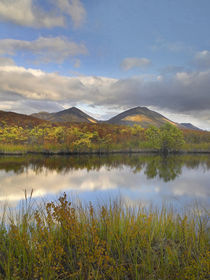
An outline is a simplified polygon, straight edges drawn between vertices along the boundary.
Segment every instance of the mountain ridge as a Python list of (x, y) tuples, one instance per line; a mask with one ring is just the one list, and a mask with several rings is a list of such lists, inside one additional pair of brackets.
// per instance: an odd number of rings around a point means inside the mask
[(159, 127), (166, 123), (170, 123), (176, 126), (181, 129), (196, 130), (201, 130), (201, 129), (189, 123), (178, 123), (174, 122), (157, 112), (151, 110), (146, 107), (137, 106), (122, 112), (105, 121), (97, 120), (76, 107), (72, 107), (64, 110), (52, 113), (47, 112), (43, 111), (29, 115), (12, 112), (0, 111), (0, 124), (3, 122), (16, 125), (33, 126), (51, 122), (54, 123), (100, 123), (120, 125), (126, 125), (132, 126), (136, 123), (144, 128), (147, 128), (152, 125)]
[(0, 110), (0, 125), (5, 124), (5, 123), (11, 125), (16, 125), (24, 127), (31, 127), (40, 125), (46, 123), (46, 121), (35, 117), (24, 114), (22, 114), (10, 111), (4, 111)]
[[(144, 129), (152, 125), (159, 127), (166, 123), (170, 123), (176, 126), (181, 129), (201, 130), (200, 129), (191, 124), (181, 123), (177, 123), (167, 118), (161, 114), (155, 111), (151, 110), (146, 107), (137, 106), (137, 107), (132, 108), (124, 111), (107, 120), (102, 121), (96, 119), (85, 113), (81, 110), (76, 107), (72, 107), (55, 113), (41, 112), (30, 115), (32, 116), (54, 122), (76, 122), (99, 123), (103, 123), (121, 125), (127, 125), (131, 126), (135, 124), (141, 125)], [(64, 115), (68, 115), (68, 119), (65, 119)], [(77, 117), (73, 116), (72, 113), (77, 115)]]
[(194, 124), (188, 123), (180, 123), (180, 125), (181, 125), (185, 128), (193, 130), (198, 130), (202, 131), (202, 129), (197, 127), (197, 126), (192, 125)]

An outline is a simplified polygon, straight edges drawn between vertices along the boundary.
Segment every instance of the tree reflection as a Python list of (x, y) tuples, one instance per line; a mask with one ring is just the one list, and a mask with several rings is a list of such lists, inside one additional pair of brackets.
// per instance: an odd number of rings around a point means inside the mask
[(71, 171), (82, 169), (99, 171), (103, 167), (107, 168), (107, 170), (116, 169), (120, 169), (128, 166), (132, 171), (134, 173), (144, 172), (148, 179), (159, 178), (166, 182), (173, 180), (182, 173), (182, 169), (186, 167), (189, 169), (195, 169), (201, 166), (208, 170), (210, 169), (210, 160), (209, 156), (204, 154), (202, 155), (171, 155), (164, 157), (159, 155), (143, 154), (134, 154), (130, 155), (124, 154), (114, 154), (112, 155), (105, 155), (99, 156), (95, 155), (71, 156), (48, 156), (38, 155), (16, 156), (4, 156), (0, 157), (0, 170), (7, 172), (13, 172), (17, 174), (20, 174), (27, 171), (27, 169), (31, 169), (38, 174), (43, 172), (44, 169), (54, 171), (65, 174)]
[[(185, 164), (182, 157), (169, 156), (167, 157), (162, 157), (158, 156), (160, 157), (155, 157), (151, 162), (146, 165), (145, 174), (146, 174), (148, 179), (158, 177), (162, 179), (166, 182), (173, 180), (178, 176), (181, 175), (182, 169), (182, 168)], [(199, 163), (199, 161), (197, 165), (196, 167), (198, 167)]]

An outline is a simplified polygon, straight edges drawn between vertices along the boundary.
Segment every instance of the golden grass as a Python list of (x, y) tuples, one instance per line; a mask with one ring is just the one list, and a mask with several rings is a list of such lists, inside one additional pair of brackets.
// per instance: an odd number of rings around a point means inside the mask
[(174, 213), (172, 209), (164, 208), (160, 211), (153, 209), (147, 210), (140, 207), (133, 209), (127, 207), (120, 202), (115, 202), (105, 205), (94, 207), (90, 204), (85, 207), (80, 204), (74, 207), (65, 194), (56, 201), (44, 204), (35, 211), (27, 199), (20, 215), (16, 218), (9, 216), (9, 222), (2, 221), (0, 228), (0, 279), (44, 279), (48, 280), (61, 279), (82, 279), (86, 280), (109, 279), (136, 279), (153, 280), (160, 279), (164, 280), (175, 279), (204, 280), (209, 278), (209, 262), (208, 231), (207, 220), (198, 212), (193, 215), (179, 215)]
[(97, 121), (91, 118), (86, 118), (92, 123), (97, 123)]
[(152, 122), (151, 119), (143, 115), (135, 114), (137, 115), (126, 116), (128, 117), (123, 118), (123, 121), (128, 121), (137, 122), (141, 122), (145, 121), (148, 122)]
[(161, 118), (164, 122), (165, 121), (177, 127), (177, 124), (172, 121), (169, 120), (163, 117)]

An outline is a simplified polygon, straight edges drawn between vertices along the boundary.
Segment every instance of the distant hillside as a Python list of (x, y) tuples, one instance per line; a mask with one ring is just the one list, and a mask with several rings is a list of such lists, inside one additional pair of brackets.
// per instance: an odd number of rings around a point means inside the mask
[(182, 129), (197, 130), (202, 130), (189, 123), (182, 123), (178, 124), (168, 119), (162, 115), (145, 107), (138, 107), (130, 109), (119, 114), (115, 116), (107, 121), (99, 121), (93, 118), (79, 109), (75, 107), (68, 108), (69, 109), (54, 113), (42, 112), (36, 113), (29, 116), (28, 115), (11, 112), (0, 111), (0, 126), (4, 123), (8, 125), (16, 125), (24, 127), (32, 127), (50, 122), (57, 123), (68, 123), (66, 122), (75, 123), (105, 123), (119, 125), (127, 125), (131, 126), (135, 124), (140, 124), (144, 129), (152, 125), (159, 127), (166, 123), (170, 123)]
[(41, 119), (53, 122), (74, 122), (79, 123), (83, 122), (88, 123), (97, 123), (97, 120), (93, 118), (79, 109), (75, 107), (71, 107), (71, 108), (61, 111), (54, 113), (43, 112), (32, 114), (31, 116)]
[(131, 109), (130, 109), (121, 113), (107, 121), (107, 122), (111, 124), (126, 125), (131, 125), (138, 124), (142, 126), (144, 128), (146, 128), (152, 125), (159, 127), (165, 124), (166, 123), (170, 123), (175, 125), (178, 126), (176, 123), (171, 121), (162, 115), (145, 107), (136, 107)]
[(180, 123), (180, 126), (181, 124), (184, 128), (194, 130), (203, 130), (195, 126), (190, 123)]
[(23, 127), (33, 127), (42, 124), (46, 123), (47, 122), (42, 120), (34, 117), (22, 114), (20, 114), (12, 112), (0, 111), (0, 126), (4, 125), (5, 124), (9, 126), (15, 126), (15, 125)]
[(44, 120), (48, 120), (49, 121), (51, 114), (47, 112), (38, 112), (40, 113), (35, 113), (30, 115), (30, 116), (40, 119)]

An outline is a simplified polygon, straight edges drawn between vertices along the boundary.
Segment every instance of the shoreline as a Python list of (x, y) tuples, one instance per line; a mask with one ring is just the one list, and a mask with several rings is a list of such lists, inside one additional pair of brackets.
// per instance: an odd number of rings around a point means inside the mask
[(174, 151), (170, 151), (166, 154), (156, 150), (146, 150), (130, 149), (128, 150), (122, 150), (102, 151), (16, 151), (14, 152), (0, 151), (0, 156), (9, 155), (26, 155), (30, 154), (39, 155), (85, 155), (102, 155), (121, 154), (158, 154), (162, 155), (175, 154), (179, 155), (186, 154), (210, 154), (210, 150), (186, 150)]

